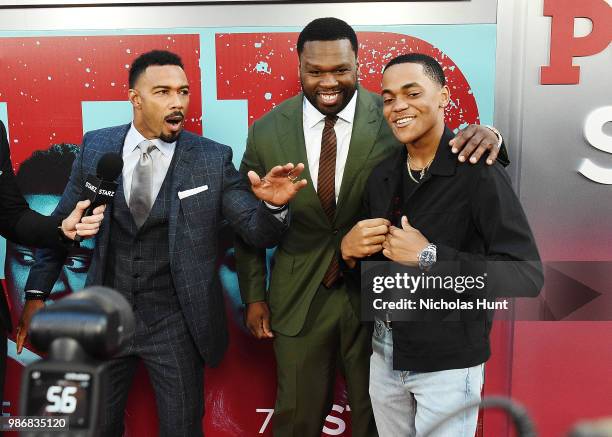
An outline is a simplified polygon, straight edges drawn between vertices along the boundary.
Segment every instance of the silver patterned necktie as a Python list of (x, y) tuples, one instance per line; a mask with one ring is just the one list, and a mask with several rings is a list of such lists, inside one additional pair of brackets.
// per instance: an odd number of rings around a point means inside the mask
[(129, 207), (137, 227), (140, 229), (145, 222), (151, 210), (153, 201), (152, 196), (152, 185), (153, 165), (151, 153), (158, 147), (149, 140), (145, 140), (138, 144), (140, 151), (140, 159), (134, 170), (131, 186)]

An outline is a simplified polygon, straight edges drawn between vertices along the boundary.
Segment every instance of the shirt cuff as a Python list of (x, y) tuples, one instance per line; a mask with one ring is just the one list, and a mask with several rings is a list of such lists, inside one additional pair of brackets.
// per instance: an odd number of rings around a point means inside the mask
[(482, 125), (492, 131), (497, 137), (498, 141), (497, 146), (498, 150), (500, 148), (503, 142), (503, 138), (501, 132), (497, 129), (494, 127), (490, 125)]
[(268, 211), (274, 215), (278, 220), (284, 222), (288, 212), (288, 205), (286, 204), (282, 206), (276, 206), (272, 205), (267, 202), (263, 201), (264, 205)]
[(25, 292), (25, 299), (26, 301), (31, 300), (43, 300), (43, 302), (46, 298), (45, 293), (41, 291), (37, 290), (28, 290), (26, 291)]

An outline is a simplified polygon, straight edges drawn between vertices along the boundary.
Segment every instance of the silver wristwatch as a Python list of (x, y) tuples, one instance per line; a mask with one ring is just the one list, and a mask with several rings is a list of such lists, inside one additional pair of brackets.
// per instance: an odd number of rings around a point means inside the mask
[(418, 255), (418, 265), (420, 269), (426, 271), (430, 269), (435, 263), (437, 258), (437, 248), (435, 244), (429, 243)]

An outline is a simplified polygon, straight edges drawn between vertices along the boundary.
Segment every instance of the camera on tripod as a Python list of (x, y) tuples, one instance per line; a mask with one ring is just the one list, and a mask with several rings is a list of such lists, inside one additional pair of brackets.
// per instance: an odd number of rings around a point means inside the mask
[[(20, 410), (22, 416), (45, 417), (44, 426), (39, 430), (28, 427), (29, 431), (21, 431), (22, 436), (87, 437), (97, 436), (98, 425), (103, 407), (104, 391), (107, 387), (105, 362), (115, 354), (132, 338), (134, 331), (134, 318), (129, 302), (115, 290), (103, 287), (91, 287), (60, 300), (35, 314), (30, 324), (30, 341), (38, 350), (49, 353), (47, 357), (26, 367), (22, 378)], [(59, 431), (52, 428), (64, 428)]]

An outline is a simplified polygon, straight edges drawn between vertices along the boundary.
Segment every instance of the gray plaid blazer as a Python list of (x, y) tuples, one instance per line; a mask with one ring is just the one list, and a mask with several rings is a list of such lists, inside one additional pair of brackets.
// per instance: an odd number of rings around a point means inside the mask
[[(212, 367), (222, 359), (228, 341), (223, 294), (216, 270), (217, 244), (223, 223), (228, 222), (236, 232), (250, 244), (257, 247), (271, 247), (277, 244), (288, 226), (287, 221), (280, 221), (253, 195), (247, 182), (237, 171), (232, 163), (232, 149), (184, 130), (180, 135), (176, 148), (176, 166), (172, 174), (169, 231), (170, 266), (175, 287), (184, 317), (194, 341), (206, 363)], [(130, 124), (88, 132), (84, 137), (80, 153), (73, 165), (71, 176), (54, 215), (67, 216), (80, 198), (87, 174), (95, 174), (98, 161), (104, 153), (113, 152), (121, 154), (125, 137), (129, 129)], [(37, 252), (36, 262), (31, 271), (26, 286), (26, 290), (40, 290), (48, 295), (61, 270), (67, 252), (61, 249), (45, 249)], [(110, 233), (110, 220), (105, 219), (96, 238), (96, 246), (86, 285), (104, 284), (105, 264)], [(178, 197), (178, 192), (200, 187), (208, 185), (206, 190), (182, 199)], [(122, 180), (120, 176), (117, 195), (123, 195)], [(110, 204), (104, 214), (108, 219), (112, 206)]]

